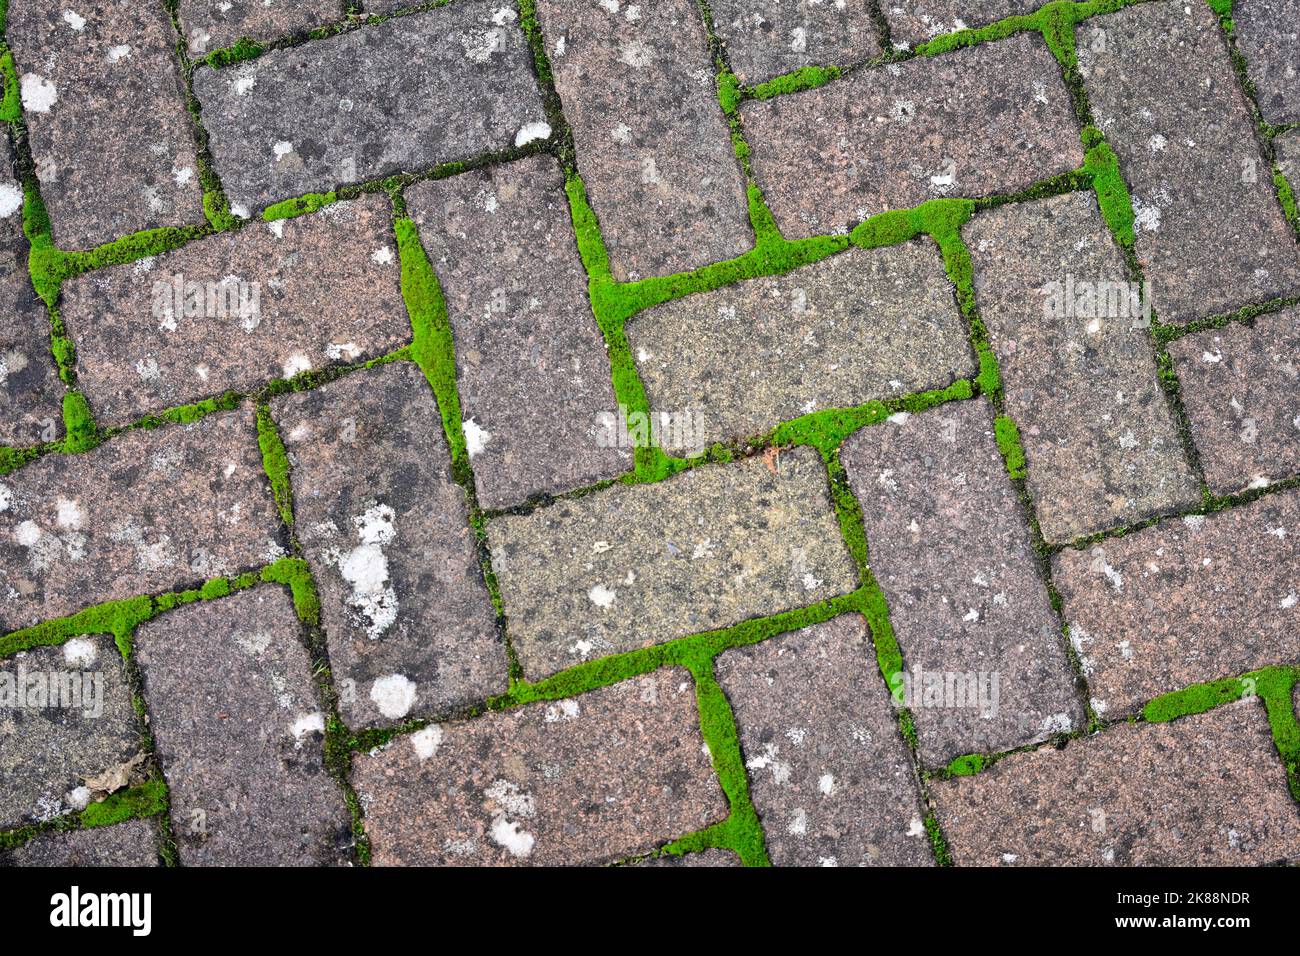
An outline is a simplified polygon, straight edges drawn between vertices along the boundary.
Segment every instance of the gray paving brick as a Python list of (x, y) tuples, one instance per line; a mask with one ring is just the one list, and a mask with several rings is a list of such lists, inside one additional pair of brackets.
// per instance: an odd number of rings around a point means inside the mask
[(1279, 136), (1273, 141), (1277, 163), (1292, 190), (1293, 196), (1300, 196), (1300, 128)]
[(1232, 6), (1232, 16), (1238, 48), (1246, 60), (1248, 74), (1256, 89), (1258, 105), (1265, 120), (1276, 125), (1300, 121), (1300, 0), (1238, 0)]
[(896, 46), (914, 46), (936, 36), (968, 28), (977, 28), (1007, 17), (1031, 13), (1043, 5), (1037, 0), (922, 0), (903, 3), (886, 1), (880, 6), (890, 28), (891, 40)]
[(212, 51), (231, 46), (242, 38), (265, 42), (341, 20), (346, 4), (345, 0), (178, 0), (179, 23), (191, 57), (199, 58)]
[(636, 865), (641, 866), (661, 868), (738, 867), (742, 865), (740, 858), (730, 851), (718, 849), (709, 849), (681, 855), (672, 855), (666, 854), (641, 861)]
[(710, 4), (716, 34), (724, 42), (730, 65), (742, 83), (752, 84), (810, 65), (850, 65), (878, 56), (881, 51), (875, 23), (867, 0), (762, 0), (756, 3), (739, 0), (713, 0)]
[(152, 820), (135, 819), (118, 825), (81, 830), (45, 833), (8, 852), (0, 852), (0, 867), (151, 867), (161, 865), (158, 847), (159, 840), (156, 825)]

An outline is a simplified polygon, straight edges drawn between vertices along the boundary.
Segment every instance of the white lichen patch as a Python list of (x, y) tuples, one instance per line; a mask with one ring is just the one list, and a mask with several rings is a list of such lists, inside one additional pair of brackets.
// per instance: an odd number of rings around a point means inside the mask
[(309, 357), (305, 354), (301, 352), (296, 352), (286, 359), (283, 365), (283, 374), (286, 379), (290, 378), (312, 369), (312, 363)]
[(439, 725), (433, 724), (411, 735), (410, 742), (416, 754), (418, 760), (422, 762), (431, 758), (435, 755), (443, 740), (444, 732)]
[(499, 779), (482, 792), (492, 815), (490, 833), (492, 840), (516, 858), (524, 858), (530, 855), (535, 845), (535, 837), (524, 829), (519, 821), (510, 817), (526, 819), (535, 816), (536, 808), (533, 796), (510, 781)]
[(130, 58), (132, 51), (130, 44), (120, 44), (110, 47), (106, 55), (107, 62), (111, 64), (115, 64), (123, 60)]
[(397, 596), (389, 581), (389, 565), (384, 549), (396, 536), (394, 509), (386, 505), (376, 503), (365, 510), (361, 515), (352, 517), (359, 545), (346, 553), (333, 548), (326, 553), (326, 560), (336, 566), (351, 590), (346, 602), (367, 620), (366, 633), (371, 640), (376, 639), (397, 621), (399, 605)]
[(70, 9), (65, 9), (62, 14), (62, 20), (75, 31), (79, 32), (83, 31), (87, 22), (85, 18), (75, 11)]
[(616, 590), (599, 584), (590, 589), (588, 593), (588, 598), (593, 604), (602, 609), (611, 607), (615, 603), (616, 597)]
[(61, 528), (69, 530), (80, 530), (84, 525), (86, 518), (85, 514), (77, 500), (58, 497), (56, 501), (56, 524)]
[(6, 182), (0, 184), (0, 218), (7, 218), (15, 214), (22, 206), (24, 197), (21, 189), (14, 183)]
[(54, 82), (34, 73), (29, 72), (23, 75), (20, 82), (21, 99), (24, 110), (37, 113), (48, 113), (58, 100), (57, 88)]
[(389, 719), (398, 719), (407, 715), (416, 702), (417, 696), (417, 685), (403, 674), (392, 674), (375, 680), (368, 695), (383, 716)]
[(370, 258), (372, 262), (381, 265), (388, 265), (394, 262), (395, 258), (393, 250), (387, 246), (383, 246), (374, 250), (371, 254)]
[(294, 152), (294, 147), (291, 141), (278, 141), (273, 146), (273, 153), (277, 163)]
[(463, 425), (468, 455), (472, 458), (482, 452), (492, 437), (491, 433), (480, 427), (472, 418), (464, 421)]
[(323, 714), (319, 712), (308, 713), (300, 716), (291, 724), (290, 732), (295, 741), (300, 744), (310, 735), (316, 733), (325, 734), (325, 723)]
[(68, 666), (76, 668), (89, 668), (97, 661), (98, 653), (95, 643), (87, 637), (76, 637), (66, 642), (62, 647), (64, 661)]
[(779, 785), (787, 784), (791, 776), (791, 770), (790, 765), (779, 760), (779, 747), (773, 743), (766, 743), (764, 747), (764, 752), (752, 758), (746, 763), (746, 767), (751, 770), (760, 770), (767, 769), (771, 771), (774, 782)]
[(548, 123), (544, 121), (534, 121), (526, 124), (516, 133), (515, 146), (519, 147), (536, 140), (543, 140), (551, 136), (552, 130)]

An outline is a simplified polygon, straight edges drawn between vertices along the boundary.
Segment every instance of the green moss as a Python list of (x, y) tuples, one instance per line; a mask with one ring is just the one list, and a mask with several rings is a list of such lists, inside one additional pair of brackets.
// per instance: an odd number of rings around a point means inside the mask
[(825, 85), (843, 74), (843, 70), (833, 66), (807, 66), (769, 80), (752, 87), (748, 92), (749, 97), (758, 100), (769, 99), (776, 96), (813, 89)]
[(309, 567), (305, 561), (299, 558), (282, 558), (263, 569), (260, 573), (260, 579), (264, 582), (281, 584), (290, 588), (297, 616), (305, 624), (311, 627), (319, 626), (320, 618), (320, 602)]
[(944, 770), (946, 776), (967, 776), (977, 774), (985, 770), (991, 761), (985, 754), (974, 753), (960, 756), (952, 760)]
[(1123, 247), (1131, 249), (1134, 242), (1134, 227), (1135, 217), (1127, 185), (1120, 170), (1118, 158), (1099, 130), (1094, 127), (1086, 127), (1081, 135), (1086, 149), (1084, 171), (1091, 176), (1093, 186), (1102, 215), (1112, 232)]
[(65, 430), (65, 438), (63, 444), (63, 451), (70, 454), (81, 453), (91, 450), (99, 445), (99, 437), (96, 424), (88, 403), (82, 393), (76, 390), (65, 393), (62, 404), (62, 414)]
[(168, 805), (168, 791), (165, 781), (159, 776), (138, 786), (111, 794), (102, 802), (90, 804), (80, 813), (79, 822), (83, 829), (113, 825), (130, 819), (153, 816), (166, 812)]
[(741, 96), (741, 90), (739, 82), (734, 73), (729, 70), (722, 70), (717, 75), (717, 93), (720, 104), (724, 112), (729, 116), (735, 115), (738, 109)]
[(210, 52), (203, 58), (203, 62), (215, 69), (227, 67), (256, 58), (264, 52), (264, 46), (250, 38), (242, 37), (232, 46)]
[(168, 423), (175, 424), (192, 424), (215, 412), (235, 410), (242, 402), (245, 396), (233, 391), (228, 391), (217, 397), (171, 408), (157, 414), (149, 415), (137, 421), (132, 427), (147, 429), (152, 429)]
[(927, 813), (925, 824), (926, 829), (937, 865), (942, 866), (953, 866), (951, 857), (947, 844), (937, 820), (933, 813)]
[(1277, 195), (1286, 217), (1295, 231), (1300, 232), (1300, 211), (1297, 207), (1297, 202), (1293, 189), (1280, 168), (1275, 165), (1273, 178)]
[(14, 60), (6, 45), (0, 48), (0, 74), (3, 78), (3, 99), (0, 103), (0, 120), (11, 123), (20, 121), (22, 117), (21, 111), (19, 85)]
[(995, 420), (995, 437), (1000, 451), (1004, 459), (1008, 473), (1012, 479), (1023, 480), (1026, 475), (1026, 462), (1018, 428), (1013, 420), (1005, 415), (998, 415)]
[(267, 222), (293, 218), (318, 211), (338, 201), (340, 197), (338, 191), (331, 191), (327, 193), (312, 193), (275, 203), (265, 209), (262, 215), (263, 220)]
[(266, 403), (260, 403), (257, 409), (257, 420), (258, 441), (264, 466), (281, 519), (287, 527), (293, 528), (293, 503), (290, 479), (290, 466), (287, 453)]

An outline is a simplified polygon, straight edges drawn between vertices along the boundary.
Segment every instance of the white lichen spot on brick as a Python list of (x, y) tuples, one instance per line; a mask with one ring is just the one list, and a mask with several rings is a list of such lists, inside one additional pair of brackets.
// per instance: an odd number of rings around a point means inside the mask
[(87, 22), (85, 18), (75, 11), (70, 9), (65, 9), (62, 14), (63, 21), (75, 31), (79, 32), (83, 31)]
[(521, 790), (515, 783), (499, 778), (483, 792), (492, 814), (492, 824), (490, 832), (493, 841), (517, 858), (524, 858), (530, 855), (535, 844), (535, 839), (532, 834), (523, 829), (519, 821), (510, 819), (511, 817), (527, 819), (535, 816), (535, 802), (532, 794)]
[(534, 121), (525, 124), (516, 135), (515, 142), (516, 148), (537, 140), (543, 140), (549, 137), (553, 131), (546, 121)]
[(492, 437), (491, 433), (480, 427), (472, 418), (464, 421), (463, 426), (468, 454), (471, 458), (482, 452)]
[(347, 602), (367, 619), (366, 631), (370, 639), (375, 640), (397, 620), (399, 605), (397, 595), (389, 584), (389, 569), (384, 547), (395, 538), (395, 511), (385, 504), (373, 504), (362, 514), (353, 518), (359, 545), (344, 554), (333, 548), (326, 555), (326, 560), (337, 566), (342, 577), (351, 589)]
[(361, 354), (361, 350), (354, 342), (348, 342), (344, 343), (329, 343), (326, 347), (325, 351), (328, 358), (335, 361), (345, 361), (350, 362), (355, 360)]
[(818, 782), (818, 789), (823, 796), (830, 796), (834, 795), (836, 788), (834, 776), (830, 772), (820, 776)]
[(616, 597), (616, 591), (603, 585), (598, 584), (590, 589), (588, 593), (589, 600), (598, 607), (603, 608), (609, 608), (614, 604)]
[(22, 106), (28, 112), (44, 113), (49, 112), (58, 99), (57, 90), (55, 83), (37, 74), (29, 72), (23, 75), (20, 82)]
[(435, 755), (443, 740), (444, 732), (440, 726), (433, 724), (411, 735), (410, 741), (418, 759), (422, 762), (431, 758)]
[(371, 254), (370, 258), (372, 262), (381, 265), (388, 265), (394, 262), (395, 257), (393, 251), (390, 247), (384, 246), (374, 250)]
[(375, 680), (372, 685), (369, 697), (383, 716), (389, 719), (399, 719), (405, 716), (415, 704), (417, 697), (417, 686), (403, 674), (392, 674)]
[(277, 163), (281, 161), (287, 156), (293, 153), (294, 147), (292, 143), (288, 141), (278, 141), (273, 146), (273, 152)]
[(247, 95), (256, 86), (257, 78), (252, 68), (248, 67), (236, 74), (233, 84), (233, 90), (236, 95), (241, 96)]
[(303, 353), (299, 352), (290, 356), (285, 362), (283, 368), (283, 374), (286, 379), (291, 378), (301, 373), (308, 371), (313, 367), (310, 358)]
[(291, 734), (297, 743), (301, 744), (308, 735), (315, 733), (325, 734), (325, 724), (323, 715), (320, 711), (299, 716), (290, 727)]
[(751, 770), (757, 770), (770, 769), (775, 784), (784, 785), (789, 781), (791, 774), (791, 769), (789, 765), (778, 760), (779, 750), (777, 745), (769, 742), (765, 744), (763, 754), (753, 757), (746, 763), (746, 767)]
[(0, 183), (0, 218), (8, 218), (21, 209), (23, 202), (23, 192), (15, 183)]
[(95, 643), (91, 639), (84, 637), (76, 637), (66, 642), (63, 646), (63, 657), (66, 664), (71, 667), (78, 668), (86, 668), (91, 666), (96, 662), (98, 655)]
[(107, 62), (111, 64), (115, 64), (123, 60), (130, 58), (132, 51), (130, 44), (119, 44), (111, 47), (108, 51), (106, 57)]
[(575, 699), (561, 700), (558, 704), (548, 706), (544, 716), (547, 723), (554, 723), (576, 719), (580, 714), (580, 705)]
[(791, 820), (787, 827), (787, 833), (794, 836), (801, 836), (806, 835), (808, 829), (807, 812), (802, 808), (796, 808), (793, 812)]

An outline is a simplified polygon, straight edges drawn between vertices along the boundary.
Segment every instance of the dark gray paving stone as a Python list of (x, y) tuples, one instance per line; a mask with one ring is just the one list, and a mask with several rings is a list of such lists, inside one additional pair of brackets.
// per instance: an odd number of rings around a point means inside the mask
[(719, 849), (708, 849), (702, 851), (680, 855), (665, 854), (658, 857), (652, 857), (639, 862), (638, 866), (671, 868), (716, 867), (738, 867), (743, 865), (738, 857), (731, 851)]
[(1253, 122), (1224, 44), (1217, 18), (1207, 4), (1169, 0), (1136, 5), (1092, 22), (1104, 41), (1081, 36), (1077, 48), (1080, 66), (1096, 120), (1117, 154), (1130, 191), (1136, 216), (1136, 252), (1144, 264), (1155, 313), (1164, 322), (1178, 324), (1274, 298), (1300, 293), (1300, 259), (1292, 232), (1273, 193), (1272, 174), (1259, 149)]
[(613, 862), (722, 820), (729, 811), (699, 731), (694, 682), (683, 668), (669, 668), (560, 701), (536, 703), (508, 712), (492, 712), (473, 720), (429, 727), (353, 760), (353, 783), (361, 799), (376, 865), (548, 865)]
[(618, 475), (632, 467), (632, 452), (605, 441), (601, 422), (618, 414), (604, 340), (586, 297), (587, 278), (575, 243), (561, 169), (551, 156), (539, 156), (442, 180), (418, 184), (407, 192), (408, 212), (419, 226), (421, 239), (438, 275), (454, 332), (460, 397), (480, 505), (491, 508), (517, 504), (538, 493), (564, 491)]
[(339, 787), (323, 766), (325, 719), (313, 678), (313, 664), (300, 639), (300, 625), (287, 589), (265, 584), (225, 599), (197, 602), (161, 616), (136, 629), (134, 648), (142, 674), (151, 730), (169, 790), (173, 834), (182, 865), (334, 865), (346, 862), (351, 841), (351, 819)]
[(752, 84), (810, 65), (850, 65), (878, 56), (881, 51), (875, 23), (866, 0), (763, 0), (755, 3), (742, 0), (712, 0), (710, 5), (716, 34), (724, 43), (730, 65), (743, 84)]
[(1163, 724), (1118, 724), (1097, 735), (1072, 741), (1063, 751), (1048, 747), (1006, 758), (981, 774), (933, 783), (930, 791), (954, 861), (957, 865), (1204, 866), (1243, 866), (1269, 863), (1300, 856), (1300, 811), (1289, 793), (1284, 767), (1274, 748), (1263, 707), (1253, 699)]
[(937, 407), (918, 415), (901, 415), (855, 434), (843, 447), (842, 458), (853, 491), (862, 507), (872, 569), (888, 602), (891, 622), (903, 655), (907, 675), (891, 675), (890, 686), (913, 710), (921, 755), (927, 767), (941, 765), (962, 753), (1001, 751), (1077, 728), (1084, 717), (1058, 623), (1039, 572), (1026, 522), (994, 437), (992, 408), (984, 398)]
[(806, 447), (770, 460), (755, 457), (738, 462), (698, 467), (656, 484), (615, 485), (580, 498), (562, 500), (527, 514), (506, 515), (489, 522), (488, 535), (513, 645), (526, 676), (533, 680), (586, 660), (650, 645), (821, 601), (853, 590), (859, 584), (856, 569), (844, 545), (829, 496), (825, 469), (817, 453)]
[(1276, 125), (1300, 121), (1300, 0), (1238, 0), (1232, 6), (1232, 16), (1238, 48), (1246, 59), (1248, 75), (1256, 88), (1258, 106), (1265, 120)]
[(192, 586), (210, 578), (256, 568), (283, 555), (280, 522), (263, 468), (252, 407), (245, 406), (235, 411), (211, 415), (193, 424), (127, 432), (82, 455), (49, 455), (0, 479), (0, 633), (59, 617), (102, 602)]
[(911, 47), (937, 36), (969, 28), (977, 28), (1011, 16), (1031, 13), (1043, 5), (1039, 0), (909, 0), (905, 3), (886, 0), (880, 6), (890, 28), (891, 42), (898, 48)]
[(6, 31), (20, 81), (21, 98), (42, 195), (48, 211), (56, 244), (63, 248), (86, 249), (146, 228), (202, 223), (204, 219), (195, 152), (178, 66), (174, 57), (175, 31), (162, 4), (102, 0), (81, 9), (51, 0), (32, 0), (11, 6)]
[(827, 408), (849, 406), (948, 385), (977, 371), (966, 324), (957, 309), (938, 248), (927, 239), (876, 250), (853, 249), (782, 276), (755, 279), (707, 293), (684, 297), (639, 314), (625, 328), (653, 410), (679, 416), (693, 425), (677, 437), (695, 446), (669, 450), (698, 454), (708, 442), (721, 438), (741, 438), (761, 434), (782, 421)]
[(0, 854), (0, 867), (152, 867), (161, 865), (158, 847), (159, 839), (156, 825), (152, 820), (136, 819), (118, 825), (81, 830), (45, 833), (14, 849)]
[(273, 201), (401, 171), (422, 170), (444, 162), (466, 159), (547, 135), (536, 126), (545, 120), (528, 50), (514, 10), (483, 0), (470, 0), (398, 18), (292, 48), (271, 52), (247, 63), (223, 70), (199, 69), (193, 79), (218, 172), (236, 214), (259, 208)]
[(976, 216), (963, 233), (974, 264), (977, 303), (999, 362), (1007, 411), (1018, 426), (1027, 462), (1027, 478), (1043, 536), (1051, 543), (1199, 504), (1199, 485), (1187, 463), (1174, 420), (1158, 380), (1154, 352), (1136, 286), (1130, 286), (1123, 256), (1107, 229), (1091, 191), (1001, 207)]
[(1295, 563), (1296, 539), (1300, 537), (1300, 492), (1289, 490), (1207, 516), (1165, 520), (1158, 525), (1081, 550), (1065, 550), (1054, 558), (1054, 579), (1064, 602), (1064, 612), (1098, 712), (1111, 717), (1128, 714), (1153, 697), (1208, 680), (1237, 676), (1251, 669), (1300, 660), (1300, 584)]
[(507, 689), (507, 655), (495, 629), (495, 616), (479, 564), (463, 489), (451, 479), (449, 455), (434, 394), (415, 364), (397, 362), (347, 376), (315, 390), (276, 398), (270, 407), (290, 457), (296, 533), (318, 586), (333, 672), (341, 693), (340, 712), (351, 727), (387, 724), (476, 702)]
[(1273, 142), (1277, 163), (1283, 174), (1287, 179), (1294, 196), (1300, 196), (1300, 128), (1274, 138)]
[(749, 774), (752, 798), (763, 824), (769, 856), (777, 866), (927, 865), (933, 862), (912, 771), (887, 688), (875, 663), (875, 652), (864, 620), (859, 615), (844, 615), (818, 625), (722, 653), (716, 661), (717, 677), (731, 704)]
[(140, 737), (122, 657), (110, 636), (76, 637), (58, 647), (41, 647), (0, 660), (0, 772), (5, 782), (0, 791), (0, 829), (44, 821), (86, 808), (95, 795), (86, 783), (131, 760), (139, 751)]
[(387, 198), (371, 196), (329, 206), (317, 214), (269, 223), (253, 223), (241, 230), (213, 236), (152, 258), (89, 273), (65, 284), (60, 313), (77, 346), (78, 381), (102, 424), (124, 425), (151, 413), (232, 390), (249, 392), (269, 381), (328, 366), (366, 361), (401, 347), (411, 339), (411, 327), (401, 295), (400, 269)]
[(341, 20), (346, 6), (346, 0), (179, 0), (178, 7), (179, 20), (190, 56), (198, 59), (210, 52), (233, 45), (242, 37), (265, 42)]
[(621, 4), (615, 0), (539, 0), (538, 14), (565, 115), (573, 130), (578, 165), (607, 246), (614, 277), (621, 281), (684, 271), (742, 254), (752, 246), (744, 179), (716, 93), (715, 71), (700, 10), (692, 0), (662, 0), (649, 4)]
[(888, 209), (906, 208), (932, 198), (1010, 193), (1082, 164), (1083, 156), (1076, 123), (1056, 62), (1039, 35), (1025, 34), (931, 58), (923, 57), (892, 66), (860, 70), (815, 90), (744, 103), (742, 108), (755, 176), (785, 238), (843, 232), (872, 215)]

